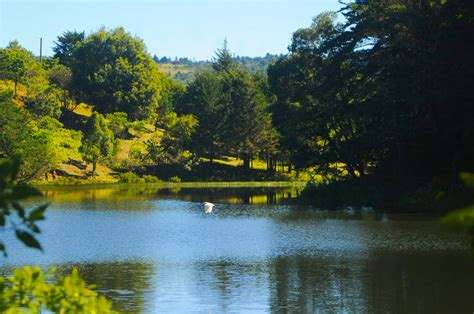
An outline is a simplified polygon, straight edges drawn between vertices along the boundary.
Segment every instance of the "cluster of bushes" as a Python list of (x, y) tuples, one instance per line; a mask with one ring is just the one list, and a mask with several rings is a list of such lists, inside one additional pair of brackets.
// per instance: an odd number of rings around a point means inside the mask
[(151, 175), (144, 175), (141, 177), (138, 175), (134, 173), (129, 171), (124, 173), (119, 174), (119, 183), (124, 183), (128, 184), (135, 183), (154, 183), (161, 182), (161, 181), (158, 177)]

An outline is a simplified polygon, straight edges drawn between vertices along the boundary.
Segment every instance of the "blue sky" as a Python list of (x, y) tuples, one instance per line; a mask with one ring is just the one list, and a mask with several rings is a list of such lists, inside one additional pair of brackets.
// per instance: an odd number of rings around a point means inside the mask
[(198, 60), (208, 59), (212, 57), (216, 48), (221, 46), (226, 37), (231, 50), (238, 55), (253, 56), (261, 56), (267, 53), (286, 53), (292, 34), (296, 29), (310, 25), (312, 17), (323, 11), (340, 9), (340, 5), (337, 0), (285, 0), (209, 0), (205, 1), (183, 0), (166, 1), (154, 0), (108, 0), (96, 1), (88, 0), (76, 1), (66, 0), (62, 1), (0, 0), (0, 44), (3, 48), (11, 40), (16, 39), (26, 48), (39, 54), (39, 38), (43, 37), (43, 55), (51, 55), (53, 43), (57, 36), (67, 30), (86, 31), (86, 35), (104, 26), (108, 28), (122, 26), (131, 33), (143, 39), (150, 53), (160, 56), (194, 58)]

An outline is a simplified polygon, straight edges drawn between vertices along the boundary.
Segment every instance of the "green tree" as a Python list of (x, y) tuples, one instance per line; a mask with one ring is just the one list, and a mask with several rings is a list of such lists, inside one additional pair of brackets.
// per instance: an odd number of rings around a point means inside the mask
[(54, 166), (55, 149), (51, 144), (51, 135), (38, 127), (38, 123), (31, 119), (27, 111), (17, 106), (12, 100), (11, 95), (3, 93), (0, 97), (0, 124), (1, 128), (0, 137), (0, 158), (10, 158), (17, 156), (21, 159), (21, 163), (18, 174), (18, 181), (25, 182), (40, 177)]
[(131, 124), (128, 120), (128, 116), (126, 113), (122, 112), (114, 112), (116, 113), (111, 113), (106, 115), (107, 123), (108, 128), (112, 131), (115, 137), (120, 138), (127, 138), (129, 135), (128, 131)]
[(222, 48), (216, 50), (216, 57), (214, 57), (212, 65), (212, 67), (216, 72), (228, 71), (237, 67), (237, 65), (234, 59), (233, 55), (228, 48), (227, 41), (225, 38)]
[(58, 36), (57, 41), (55, 41), (55, 45), (53, 48), (54, 55), (53, 57), (58, 59), (61, 64), (67, 66), (71, 66), (73, 59), (73, 52), (75, 48), (83, 42), (85, 38), (85, 32), (69, 31), (65, 31), (62, 35)]
[(60, 92), (57, 93), (58, 99), (61, 103), (62, 107), (70, 111), (74, 111), (79, 104), (73, 102), (70, 91), (72, 87), (72, 72), (70, 68), (58, 63), (54, 63), (49, 69), (48, 74), (48, 78), (51, 85), (57, 88)]
[(102, 113), (123, 112), (127, 113), (131, 119), (145, 119), (150, 117), (157, 109), (163, 82), (166, 79), (148, 53), (147, 54), (143, 40), (133, 37), (122, 28), (117, 28), (110, 31), (103, 29), (88, 36), (83, 43), (74, 49), (72, 54), (73, 60), (71, 65), (74, 91), (78, 100), (85, 102), (94, 106), (97, 111)]
[(167, 129), (161, 138), (153, 138), (146, 143), (147, 147), (147, 158), (155, 164), (170, 164), (184, 162), (186, 158), (184, 154), (189, 148), (191, 143), (191, 139), (197, 125), (198, 125), (198, 121), (191, 115), (183, 115), (178, 117), (175, 113), (170, 113), (167, 119)]
[(156, 119), (155, 123), (156, 127), (166, 127), (166, 124), (164, 120), (167, 115), (174, 111), (176, 106), (179, 102), (185, 91), (185, 86), (177, 82), (172, 79), (165, 79), (163, 87), (160, 97), (159, 105), (156, 112)]
[(201, 156), (208, 157), (212, 163), (214, 158), (222, 151), (223, 147), (222, 135), (227, 122), (228, 112), (228, 108), (224, 102), (222, 82), (219, 77), (215, 72), (207, 71), (202, 71), (197, 74), (193, 82), (189, 84), (177, 110), (183, 113), (191, 114), (200, 122), (192, 136), (192, 151)]
[(14, 97), (18, 96), (17, 95), (17, 87), (18, 83), (22, 83), (26, 78), (27, 73), (28, 69), (28, 65), (34, 61), (33, 57), (31, 53), (25, 49), (21, 47), (17, 41), (13, 41), (5, 48), (0, 49), (0, 79), (10, 80), (14, 82)]
[(31, 112), (37, 116), (41, 117), (45, 116), (49, 116), (55, 118), (59, 118), (61, 114), (60, 105), (58, 99), (58, 95), (59, 91), (56, 89), (51, 87), (31, 98), (30, 97), (25, 100), (25, 107)]
[(102, 115), (96, 112), (93, 112), (86, 122), (84, 129), (84, 135), (82, 139), (82, 143), (80, 150), (84, 160), (87, 162), (92, 163), (92, 175), (95, 176), (96, 172), (97, 163), (106, 160), (112, 156), (114, 151), (114, 137), (112, 131), (109, 130)]
[(265, 96), (254, 81), (250, 74), (241, 70), (227, 71), (223, 76), (223, 90), (226, 95), (227, 105), (230, 110), (223, 135), (226, 139), (226, 146), (238, 156), (244, 160), (244, 167), (248, 168), (252, 159), (260, 150), (260, 146), (266, 134), (265, 130), (271, 129), (271, 115), (267, 110), (269, 105)]

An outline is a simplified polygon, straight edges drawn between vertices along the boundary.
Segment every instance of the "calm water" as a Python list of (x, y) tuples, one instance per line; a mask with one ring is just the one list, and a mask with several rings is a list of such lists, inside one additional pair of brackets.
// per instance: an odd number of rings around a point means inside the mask
[[(45, 190), (51, 205), (47, 212), (47, 220), (40, 224), (43, 230), (40, 240), (45, 249), (44, 253), (23, 248), (7, 236), (8, 259), (1, 259), (1, 273), (7, 274), (14, 265), (37, 264), (47, 268), (55, 265), (61, 275), (76, 266), (87, 281), (96, 284), (99, 291), (113, 300), (115, 309), (127, 312), (202, 312), (211, 313), (234, 312), (352, 312), (427, 313), (472, 313), (474, 309), (474, 261), (467, 256), (468, 239), (464, 235), (451, 232), (439, 223), (436, 217), (417, 214), (394, 215), (363, 209), (330, 211), (298, 205), (288, 205), (288, 199), (296, 196), (296, 191), (279, 188), (227, 189), (167, 189), (140, 188), (136, 189), (110, 188), (89, 189), (83, 188)], [(202, 201), (216, 202), (215, 211), (209, 215), (203, 212)]]

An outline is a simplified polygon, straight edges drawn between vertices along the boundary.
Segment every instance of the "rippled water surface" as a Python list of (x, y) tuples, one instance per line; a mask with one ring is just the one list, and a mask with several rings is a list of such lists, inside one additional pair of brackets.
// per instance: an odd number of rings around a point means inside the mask
[[(138, 188), (83, 188), (45, 190), (51, 204), (47, 212), (47, 218), (41, 225), (43, 232), (39, 238), (45, 249), (43, 253), (23, 248), (7, 234), (8, 259), (2, 259), (1, 272), (6, 275), (14, 265), (37, 264), (46, 267), (56, 266), (61, 275), (76, 266), (88, 282), (95, 283), (99, 291), (112, 299), (117, 310), (129, 312), (203, 312), (210, 313), (233, 312), (317, 312), (472, 313), (474, 309), (474, 261), (467, 256), (468, 240), (463, 234), (455, 233), (441, 225), (436, 217), (417, 214), (387, 214), (366, 209), (352, 209), (332, 211), (294, 204), (287, 200), (296, 196), (297, 191), (283, 188), (168, 189)], [(202, 201), (211, 201), (217, 205), (211, 214), (204, 214)]]

